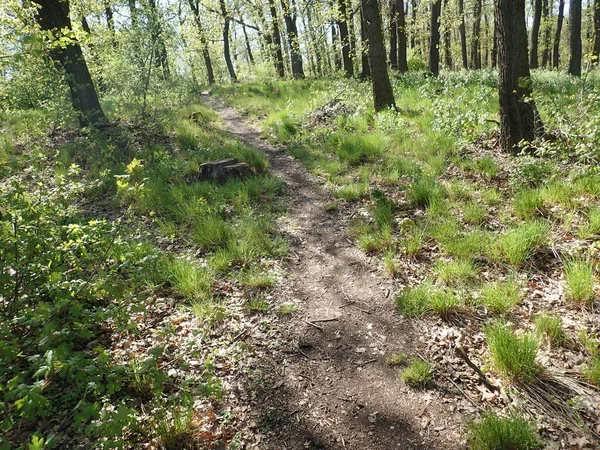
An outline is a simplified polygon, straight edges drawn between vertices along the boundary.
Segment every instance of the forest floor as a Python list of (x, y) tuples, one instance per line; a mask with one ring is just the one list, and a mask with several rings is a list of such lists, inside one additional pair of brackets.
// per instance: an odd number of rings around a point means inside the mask
[(393, 354), (419, 354), (418, 336), (422, 331), (412, 322), (395, 314), (390, 295), (395, 291), (392, 279), (384, 273), (377, 260), (366, 255), (349, 240), (348, 223), (357, 212), (351, 207), (330, 210), (333, 199), (325, 186), (285, 151), (270, 144), (260, 137), (260, 131), (252, 126), (239, 112), (213, 97), (206, 96), (205, 102), (220, 114), (226, 129), (235, 137), (268, 155), (271, 172), (287, 183), (289, 213), (280, 225), (293, 244), (285, 266), (286, 276), (271, 294), (280, 301), (292, 302), (298, 306), (298, 312), (279, 326), (279, 348), (273, 351), (266, 362), (269, 369), (256, 399), (256, 406), (271, 420), (270, 431), (259, 448), (286, 449), (312, 448), (343, 449), (373, 449), (462, 448), (465, 443), (458, 405), (468, 409), (468, 403), (442, 391), (414, 390), (400, 382), (397, 370), (385, 362)]

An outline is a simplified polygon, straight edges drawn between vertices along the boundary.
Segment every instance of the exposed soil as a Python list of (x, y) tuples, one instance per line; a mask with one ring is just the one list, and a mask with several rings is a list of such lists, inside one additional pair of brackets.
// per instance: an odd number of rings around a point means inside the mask
[(347, 226), (354, 212), (348, 208), (328, 212), (326, 207), (332, 200), (326, 188), (290, 156), (261, 139), (259, 132), (244, 120), (239, 113), (218, 99), (206, 96), (204, 101), (221, 115), (225, 128), (240, 140), (268, 154), (272, 172), (287, 183), (289, 212), (281, 226), (292, 242), (292, 250), (285, 264), (286, 275), (273, 294), (280, 302), (292, 302), (298, 306), (298, 313), (276, 325), (276, 343), (264, 342), (256, 366), (262, 373), (256, 396), (249, 398), (250, 416), (256, 418), (255, 428), (260, 430), (259, 439), (253, 443), (255, 449), (388, 449), (461, 448), (465, 446), (461, 415), (457, 408), (458, 399), (455, 394), (441, 390), (412, 390), (399, 379), (398, 369), (385, 364), (386, 357), (401, 352), (415, 358), (421, 350), (418, 335), (424, 331), (417, 322), (401, 318), (395, 311), (392, 297), (396, 289), (394, 281), (382, 271), (377, 261), (363, 254), (348, 238)]

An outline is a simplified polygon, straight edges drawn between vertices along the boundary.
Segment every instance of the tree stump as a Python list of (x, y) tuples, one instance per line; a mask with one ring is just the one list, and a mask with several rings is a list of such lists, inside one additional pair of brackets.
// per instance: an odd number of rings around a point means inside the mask
[(198, 171), (190, 174), (186, 177), (187, 182), (202, 181), (212, 181), (222, 183), (233, 178), (242, 179), (248, 177), (254, 173), (253, 169), (245, 162), (240, 162), (234, 158), (229, 158), (221, 160), (208, 162), (201, 165)]

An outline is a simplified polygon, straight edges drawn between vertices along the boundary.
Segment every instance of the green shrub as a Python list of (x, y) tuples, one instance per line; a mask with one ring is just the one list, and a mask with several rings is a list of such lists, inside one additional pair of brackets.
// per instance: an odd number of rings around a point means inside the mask
[(532, 450), (541, 448), (536, 431), (529, 423), (520, 417), (515, 415), (505, 418), (497, 416), (494, 412), (491, 411), (484, 413), (480, 420), (473, 422), (469, 425), (469, 436), (470, 448), (474, 450)]
[(435, 369), (430, 363), (417, 358), (411, 362), (401, 373), (401, 377), (404, 382), (411, 387), (416, 388), (423, 388), (428, 386), (432, 382)]
[(533, 383), (541, 371), (541, 367), (535, 362), (538, 350), (538, 342), (536, 338), (529, 334), (525, 334), (521, 336), (516, 335), (507, 325), (501, 322), (496, 322), (486, 327), (485, 333), (489, 348), (490, 356), (495, 368), (499, 371), (502, 376), (515, 383), (524, 383), (528, 384)]

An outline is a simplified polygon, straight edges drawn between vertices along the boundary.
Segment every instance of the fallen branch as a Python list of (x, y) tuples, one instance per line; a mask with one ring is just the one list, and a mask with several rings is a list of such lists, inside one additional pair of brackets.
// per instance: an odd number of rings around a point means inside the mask
[(461, 347), (457, 346), (455, 350), (456, 355), (463, 359), (468, 366), (473, 370), (474, 370), (479, 377), (482, 382), (487, 388), (493, 392), (499, 392), (500, 388), (489, 381), (486, 376), (469, 358), (465, 350)]

